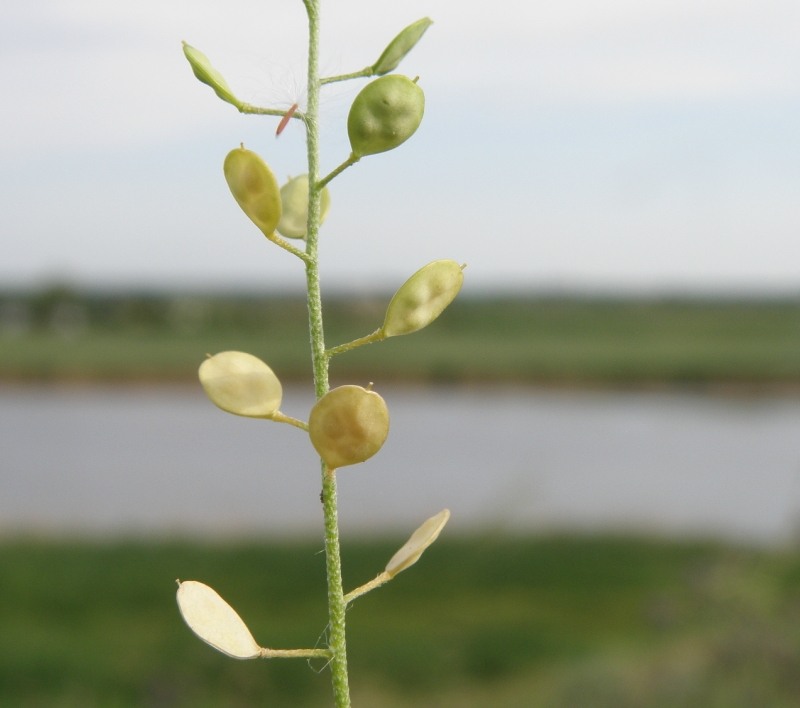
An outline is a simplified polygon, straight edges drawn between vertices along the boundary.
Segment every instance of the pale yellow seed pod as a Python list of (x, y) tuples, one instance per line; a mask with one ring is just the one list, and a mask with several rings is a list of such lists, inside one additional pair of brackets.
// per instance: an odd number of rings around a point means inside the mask
[[(289, 238), (306, 238), (307, 231), (309, 184), (308, 175), (301, 175), (291, 179), (281, 187), (280, 193), (282, 206), (282, 212), (280, 220), (277, 226), (277, 231), (283, 236)], [(328, 189), (324, 188), (321, 194), (320, 217), (320, 224), (324, 221), (330, 206), (330, 197)]]
[(253, 659), (260, 655), (261, 650), (244, 622), (232, 607), (212, 588), (198, 581), (179, 582), (177, 597), (179, 609), (185, 622), (198, 637), (217, 650), (235, 659)]
[(199, 378), (202, 386), (211, 401), (224, 411), (241, 416), (257, 418), (271, 418), (279, 409), (282, 399), (282, 386), (277, 377), (267, 364), (253, 355), (236, 351), (224, 351), (208, 358), (199, 367)]
[(388, 305), (382, 331), (385, 337), (409, 334), (425, 327), (437, 318), (453, 300), (461, 289), (463, 282), (463, 267), (453, 260), (437, 260), (426, 265), (409, 278), (397, 291)]
[(274, 175), (262, 158), (255, 153), (241, 146), (229, 152), (224, 161), (224, 173), (226, 181), (235, 199), (244, 212), (267, 237), (272, 236), (281, 217), (281, 199), (279, 186)]
[(362, 462), (374, 455), (384, 445), (389, 429), (389, 413), (385, 402), (381, 396), (375, 392), (356, 385), (344, 385), (330, 391), (316, 402), (310, 413), (308, 424), (309, 435), (314, 448), (329, 468), (333, 469)]
[(418, 527), (408, 540), (395, 554), (386, 565), (385, 571), (391, 578), (416, 563), (423, 553), (438, 537), (450, 517), (449, 509), (445, 509), (428, 519)]

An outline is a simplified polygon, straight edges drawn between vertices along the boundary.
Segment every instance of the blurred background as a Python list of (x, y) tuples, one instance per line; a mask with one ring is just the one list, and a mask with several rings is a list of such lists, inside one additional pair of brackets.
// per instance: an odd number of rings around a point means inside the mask
[[(427, 96), (421, 130), (399, 150), (365, 159), (336, 179), (320, 248), (327, 341), (336, 345), (375, 330), (395, 289), (425, 262), (448, 257), (467, 264), (463, 294), (428, 330), (343, 355), (332, 362), (332, 383), (373, 383), (391, 407), (392, 431), (381, 455), (339, 476), (346, 586), (371, 579), (419, 522), (446, 506), (454, 515), (442, 537), (413, 571), (357, 603), (349, 615), (353, 697), (358, 706), (795, 705), (798, 684), (800, 588), (800, 253), (797, 4), (788, 2), (508, 2), (487, 8), (429, 0), (380, 8), (345, 0), (323, 8), (322, 71), (330, 76), (370, 65), (399, 29), (425, 15), (435, 22), (399, 69), (418, 79)], [(181, 51), (181, 39), (204, 51), (246, 102), (283, 109), (304, 101), (305, 14), (301, 2), (42, 2), (0, 7), (0, 60), (7, 99), (0, 108), (0, 173), (3, 251), (0, 282), (0, 702), (11, 705), (327, 705), (328, 672), (302, 663), (241, 664), (216, 654), (189, 635), (173, 606), (174, 578), (205, 580), (239, 608), (259, 641), (275, 648), (325, 644), (324, 574), (316, 460), (299, 430), (223, 415), (200, 392), (195, 370), (207, 352), (242, 349), (265, 359), (285, 384), (284, 412), (304, 419), (312, 402), (302, 272), (297, 260), (264, 240), (231, 199), (220, 170), (225, 153), (240, 142), (262, 154), (281, 179), (304, 172), (303, 132), (295, 121), (276, 139), (277, 118), (242, 116), (194, 79)], [(349, 154), (345, 125), (350, 102), (363, 82), (335, 84), (323, 93), (323, 172)]]

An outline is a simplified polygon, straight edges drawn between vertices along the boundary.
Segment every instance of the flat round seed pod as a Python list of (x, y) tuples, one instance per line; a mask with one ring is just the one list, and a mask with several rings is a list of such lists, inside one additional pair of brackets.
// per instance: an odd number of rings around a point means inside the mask
[(346, 385), (331, 390), (314, 405), (309, 416), (308, 429), (311, 442), (322, 459), (329, 468), (333, 469), (362, 462), (374, 455), (382, 446), (388, 434), (389, 426), (388, 408), (382, 397), (373, 391), (354, 385)]
[(426, 265), (409, 278), (397, 291), (388, 305), (384, 323), (382, 329), (385, 336), (389, 337), (411, 333), (423, 328), (435, 320), (457, 295), (463, 285), (463, 267), (453, 260), (437, 260)]
[(395, 554), (388, 563), (385, 570), (389, 575), (393, 577), (417, 562), (423, 553), (438, 537), (450, 517), (449, 509), (445, 509), (428, 519), (419, 527), (415, 531), (408, 540)]
[(239, 416), (259, 418), (269, 418), (278, 411), (282, 400), (282, 387), (277, 377), (266, 363), (254, 356), (247, 353), (235, 351), (226, 351), (207, 358), (199, 368), (199, 380), (210, 400), (221, 409)]
[(355, 98), (348, 116), (348, 133), (353, 153), (357, 158), (394, 149), (411, 137), (420, 125), (424, 111), (424, 93), (417, 83), (405, 76), (390, 73), (367, 84)]
[[(282, 206), (282, 212), (280, 220), (277, 226), (277, 231), (283, 236), (289, 238), (305, 238), (307, 231), (309, 186), (308, 175), (301, 175), (291, 179), (281, 187), (280, 191)], [(328, 189), (324, 188), (321, 195), (320, 214), (320, 224), (324, 221), (330, 206), (330, 195)]]
[(260, 649), (246, 625), (233, 608), (210, 587), (198, 581), (179, 582), (177, 601), (183, 619), (197, 636), (215, 649), (236, 659), (250, 659), (259, 657)]
[(229, 152), (224, 161), (223, 169), (226, 181), (235, 199), (244, 212), (266, 236), (272, 236), (281, 217), (281, 203), (280, 190), (275, 176), (260, 156), (242, 146)]

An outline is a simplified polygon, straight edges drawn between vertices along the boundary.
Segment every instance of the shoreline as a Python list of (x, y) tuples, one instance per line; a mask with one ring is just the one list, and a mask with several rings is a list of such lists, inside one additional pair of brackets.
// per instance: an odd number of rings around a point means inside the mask
[[(485, 388), (495, 390), (524, 390), (548, 392), (605, 392), (622, 394), (627, 393), (655, 393), (744, 398), (782, 397), (791, 399), (800, 398), (800, 381), (792, 380), (761, 381), (755, 380), (719, 379), (703, 381), (685, 381), (665, 379), (641, 379), (617, 380), (568, 378), (527, 378), (449, 377), (443, 378), (392, 376), (380, 376), (376, 382), (385, 387), (400, 387), (427, 390), (472, 390)], [(93, 376), (77, 375), (42, 377), (17, 377), (0, 375), (0, 389), (40, 389), (61, 390), (114, 388), (123, 389), (191, 389), (202, 390), (196, 377), (148, 375), (138, 376)], [(281, 383), (286, 387), (302, 387), (311, 383), (301, 377), (284, 377)], [(360, 378), (352, 375), (331, 378), (331, 387)]]

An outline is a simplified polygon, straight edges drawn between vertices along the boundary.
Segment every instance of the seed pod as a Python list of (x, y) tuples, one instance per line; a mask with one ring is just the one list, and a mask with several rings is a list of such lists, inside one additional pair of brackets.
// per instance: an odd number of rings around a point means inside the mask
[(407, 54), (411, 51), (433, 21), (426, 17), (415, 22), (403, 29), (388, 45), (372, 68), (373, 74), (379, 76), (393, 71)]
[(214, 404), (223, 410), (239, 416), (258, 418), (271, 418), (279, 409), (282, 399), (282, 387), (277, 377), (266, 363), (254, 356), (243, 352), (233, 351), (224, 351), (208, 358), (199, 367), (200, 382), (209, 398)]
[(229, 152), (224, 161), (224, 176), (235, 199), (244, 212), (267, 237), (272, 236), (281, 216), (281, 202), (280, 191), (276, 178), (264, 161), (255, 153), (241, 146)]
[(224, 78), (211, 64), (207, 57), (201, 52), (183, 41), (183, 52), (190, 64), (194, 74), (198, 80), (212, 88), (218, 97), (234, 106), (241, 111), (242, 102), (235, 97)]
[(386, 565), (385, 570), (392, 578), (415, 563), (423, 553), (438, 537), (450, 517), (449, 509), (445, 509), (428, 519), (416, 529), (408, 540), (395, 554)]
[(388, 434), (389, 416), (385, 401), (376, 392), (354, 385), (344, 385), (330, 391), (316, 402), (310, 413), (308, 427), (311, 442), (323, 461), (332, 469), (362, 462), (374, 455), (382, 446)]
[[(301, 175), (291, 179), (281, 187), (280, 191), (282, 210), (281, 218), (277, 226), (277, 231), (286, 238), (305, 238), (307, 231), (309, 186), (308, 175)], [(327, 188), (323, 188), (321, 196), (320, 215), (320, 224), (324, 221), (330, 206), (330, 196)]]
[(414, 332), (425, 327), (438, 317), (453, 300), (460, 290), (463, 282), (463, 267), (453, 260), (437, 260), (426, 265), (409, 278), (397, 291), (388, 305), (382, 331), (385, 338)]
[(202, 640), (219, 651), (237, 659), (251, 659), (260, 656), (260, 649), (245, 623), (231, 606), (212, 588), (198, 581), (179, 582), (177, 597), (179, 609), (184, 620), (193, 632)]
[(395, 148), (410, 138), (420, 125), (424, 110), (424, 93), (417, 83), (405, 76), (392, 74), (377, 79), (366, 85), (356, 97), (351, 107), (348, 118), (348, 133), (353, 154), (357, 158), (390, 150)]

